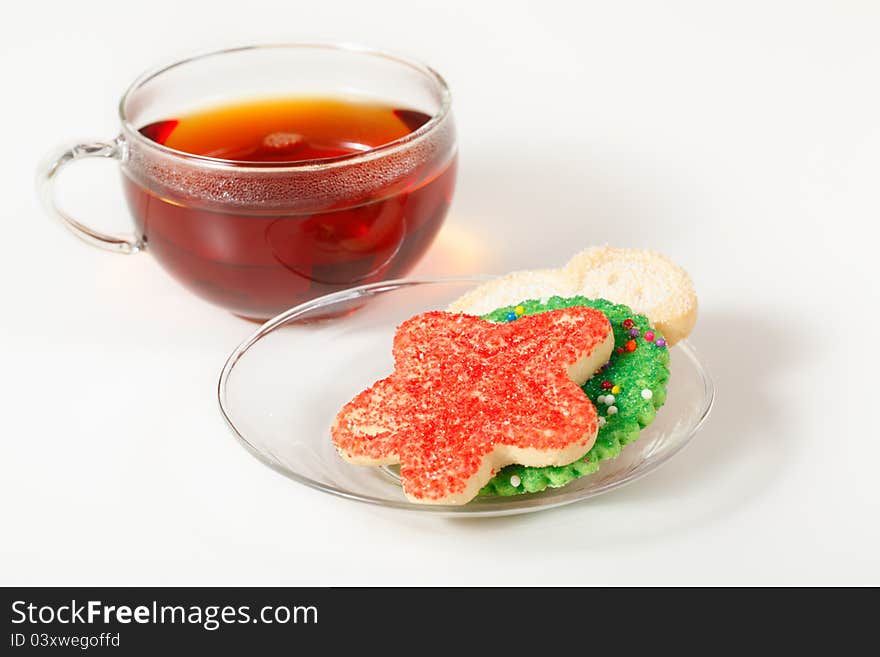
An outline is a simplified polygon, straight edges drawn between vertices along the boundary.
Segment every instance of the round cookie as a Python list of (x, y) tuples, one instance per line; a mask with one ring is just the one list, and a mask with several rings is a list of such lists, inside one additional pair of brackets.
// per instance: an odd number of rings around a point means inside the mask
[[(607, 367), (588, 380), (582, 388), (596, 407), (600, 418), (600, 426), (595, 444), (584, 458), (563, 466), (533, 467), (514, 465), (504, 467), (481, 490), (479, 494), (509, 496), (563, 486), (580, 477), (597, 471), (601, 461), (616, 457), (624, 446), (637, 438), (641, 429), (650, 424), (666, 398), (666, 383), (669, 377), (669, 355), (664, 336), (643, 315), (633, 314), (629, 307), (604, 300), (581, 297), (562, 298), (556, 296), (541, 300), (528, 300), (517, 305), (499, 308), (483, 316), (487, 320), (497, 322), (513, 321), (522, 316), (536, 314), (549, 310), (579, 306), (594, 308), (604, 313), (611, 322), (616, 345)], [(614, 393), (613, 386), (620, 386)]]
[(551, 296), (570, 297), (578, 296), (613, 299), (650, 318), (653, 324), (662, 331), (670, 346), (689, 335), (697, 319), (698, 301), (692, 280), (684, 270), (663, 254), (654, 251), (601, 246), (588, 248), (575, 255), (563, 268), (513, 272), (479, 285), (450, 304), (449, 311), (481, 315), (495, 308), (526, 299), (542, 298)]

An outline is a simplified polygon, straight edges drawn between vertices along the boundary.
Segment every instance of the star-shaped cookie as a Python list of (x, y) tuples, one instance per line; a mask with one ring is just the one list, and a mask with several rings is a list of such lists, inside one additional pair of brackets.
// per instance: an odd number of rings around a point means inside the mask
[(402, 486), (408, 498), (416, 502), (438, 504), (463, 504), (471, 500), (501, 467), (514, 463), (532, 466), (564, 465), (584, 456), (592, 446), (598, 430), (596, 409), (580, 387), (610, 356), (615, 341), (606, 315), (592, 308), (572, 307), (520, 318), (500, 325), (469, 315), (434, 311), (413, 317), (398, 328), (393, 342), (394, 372), (361, 393), (339, 411), (330, 433), (339, 455), (357, 465), (385, 465), (399, 463)]

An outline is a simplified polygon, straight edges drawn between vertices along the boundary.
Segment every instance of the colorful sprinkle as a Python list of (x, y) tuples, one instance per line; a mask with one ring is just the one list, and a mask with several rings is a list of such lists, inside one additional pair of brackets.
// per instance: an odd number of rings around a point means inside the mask
[(616, 349), (616, 353), (618, 354), (622, 354), (624, 353), (624, 349), (621, 347), (617, 347)]
[(625, 345), (625, 347), (626, 351), (631, 352), (635, 351), (637, 347), (637, 343), (633, 340), (629, 340)]
[(508, 312), (506, 315), (506, 319), (508, 322), (513, 321), (517, 319), (517, 316), (515, 312)]
[(634, 325), (634, 321), (631, 319), (627, 319), (622, 322), (622, 326), (626, 329), (632, 329)]
[(602, 416), (598, 417), (598, 425), (599, 427), (603, 427), (606, 423), (606, 421), (605, 417), (600, 417)]
[(611, 390), (612, 393), (616, 395), (617, 393), (618, 395), (621, 389), (620, 385), (614, 385)]
[(514, 475), (512, 476), (511, 476), (509, 481), (512, 487), (517, 487), (521, 484), (521, 480), (519, 476), (515, 475)]
[(637, 328), (632, 328), (629, 333), (631, 337), (639, 337), (640, 333), (639, 329)]
[(666, 340), (661, 338), (661, 339), (656, 340), (655, 345), (658, 347), (662, 348), (666, 346), (667, 344)]
[(609, 395), (605, 396), (603, 403), (609, 406), (615, 403), (615, 399), (614, 395)]
[(642, 389), (641, 394), (642, 398), (646, 400), (650, 400), (653, 396), (653, 392), (649, 389)]
[(514, 309), (514, 313), (518, 316), (522, 316), (525, 312), (525, 308), (521, 305), (517, 305)]
[(645, 340), (649, 342), (650, 342), (654, 341), (655, 335), (653, 331), (647, 331), (644, 335)]
[(619, 409), (615, 406), (613, 405), (608, 407), (606, 411), (608, 415), (612, 415), (617, 414), (618, 410)]
[(601, 388), (604, 390), (610, 390), (613, 386), (612, 382), (608, 381), (609, 380), (604, 380), (601, 384)]
[(597, 398), (597, 403), (602, 404), (606, 403), (605, 402), (605, 396), (603, 395), (599, 395)]

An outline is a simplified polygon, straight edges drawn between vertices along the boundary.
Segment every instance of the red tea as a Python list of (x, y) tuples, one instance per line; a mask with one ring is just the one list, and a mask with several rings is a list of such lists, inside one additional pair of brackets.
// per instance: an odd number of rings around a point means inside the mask
[[(344, 197), (315, 195), (305, 206), (295, 200), (287, 207), (253, 205), (245, 207), (204, 202), (201, 194), (171, 198), (126, 176), (124, 188), (141, 237), (147, 248), (175, 277), (201, 296), (246, 317), (265, 318), (311, 298), (358, 284), (402, 276), (416, 263), (433, 240), (446, 214), (455, 182), (455, 157), (424, 157), (397, 176), (387, 176), (387, 158), (373, 167), (370, 161), (361, 163), (357, 175), (366, 182), (363, 186), (348, 184)], [(144, 136), (177, 151), (230, 161), (246, 175), (251, 186), (265, 184), (267, 193), (276, 194), (286, 179), (277, 172), (286, 163), (314, 166), (316, 178), (302, 189), (309, 193), (322, 188), (322, 176), (332, 185), (335, 162), (344, 165), (346, 156), (371, 150), (407, 136), (430, 120), (429, 115), (409, 109), (337, 99), (285, 98), (232, 104), (151, 123), (139, 129)], [(228, 179), (210, 184), (235, 190), (237, 172), (232, 170)], [(300, 183), (290, 182), (294, 197)], [(222, 200), (223, 189), (212, 191)], [(194, 179), (193, 190), (204, 185)]]

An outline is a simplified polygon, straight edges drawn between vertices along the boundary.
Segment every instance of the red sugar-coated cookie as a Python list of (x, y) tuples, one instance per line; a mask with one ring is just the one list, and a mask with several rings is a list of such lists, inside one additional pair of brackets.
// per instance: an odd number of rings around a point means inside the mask
[(408, 498), (422, 503), (463, 504), (471, 500), (501, 466), (516, 463), (532, 466), (564, 465), (584, 456), (592, 446), (598, 430), (596, 408), (579, 387), (610, 357), (614, 337), (606, 315), (588, 307), (573, 307), (528, 316), (500, 325), (469, 315), (433, 311), (413, 317), (398, 327), (393, 344), (394, 372), (355, 397), (338, 414), (330, 432), (339, 455), (352, 463), (367, 465), (400, 464), (401, 484)]

